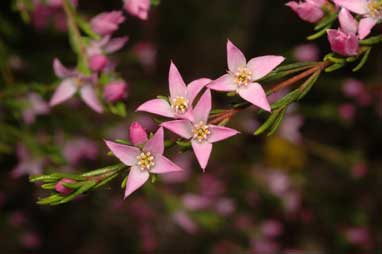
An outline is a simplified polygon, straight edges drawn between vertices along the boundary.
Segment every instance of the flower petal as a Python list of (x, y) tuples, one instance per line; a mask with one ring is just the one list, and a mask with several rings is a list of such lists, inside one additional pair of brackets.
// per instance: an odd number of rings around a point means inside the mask
[(150, 175), (148, 171), (143, 171), (139, 170), (139, 168), (135, 166), (134, 166), (132, 167), (131, 167), (126, 184), (126, 186), (124, 198), (126, 199), (128, 196), (139, 188), (149, 179)]
[(238, 68), (247, 66), (246, 65), (246, 59), (244, 55), (239, 48), (237, 48), (229, 39), (227, 42), (227, 59), (228, 67), (231, 72), (236, 72)]
[(129, 130), (129, 138), (133, 145), (136, 146), (143, 144), (148, 140), (147, 134), (145, 129), (137, 122), (134, 122), (130, 125)]
[(147, 112), (159, 115), (166, 117), (173, 118), (175, 117), (175, 115), (169, 103), (166, 101), (162, 99), (152, 99), (154, 100), (150, 100), (144, 103), (138, 107), (137, 111), (140, 111)]
[(339, 14), (339, 17), (338, 17), (341, 27), (342, 30), (346, 33), (352, 33), (356, 34), (358, 29), (358, 23), (355, 19), (346, 8), (342, 8)]
[(150, 152), (153, 154), (163, 154), (164, 150), (164, 132), (162, 127), (160, 127), (151, 139), (148, 140), (144, 147), (144, 151), (149, 152)]
[(172, 121), (164, 122), (160, 125), (167, 129), (186, 139), (190, 139), (193, 136), (192, 129), (193, 128), (191, 122), (188, 120), (176, 120)]
[(173, 62), (171, 62), (169, 74), (169, 84), (170, 94), (171, 98), (174, 98), (178, 96), (182, 96), (185, 97), (187, 92), (186, 84), (185, 83), (179, 71)]
[(81, 87), (80, 92), (81, 97), (86, 104), (91, 108), (98, 113), (102, 113), (103, 112), (103, 108), (100, 102), (92, 85), (85, 85)]
[(201, 121), (205, 123), (207, 123), (210, 111), (212, 106), (211, 103), (211, 93), (209, 89), (207, 89), (204, 94), (203, 94), (193, 110), (194, 119), (194, 123), (198, 123)]
[(208, 139), (208, 142), (212, 143), (220, 141), (231, 137), (239, 133), (238, 131), (230, 128), (219, 126), (211, 125), (210, 124), (209, 129), (211, 133)]
[(340, 6), (345, 8), (357, 14), (364, 14), (368, 13), (368, 1), (366, 0), (333, 0), (333, 2)]
[(187, 95), (189, 102), (189, 103), (191, 106), (195, 98), (199, 93), (207, 84), (211, 82), (211, 80), (207, 78), (201, 78), (190, 83), (187, 87)]
[(64, 79), (65, 78), (74, 76), (76, 72), (67, 68), (61, 63), (59, 59), (55, 58), (53, 62), (53, 66), (54, 72), (55, 73), (57, 77)]
[(267, 56), (257, 57), (252, 59), (248, 62), (247, 67), (251, 70), (253, 74), (252, 76), (252, 80), (258, 80), (264, 77), (268, 74), (285, 60), (285, 58), (281, 56), (276, 56), (271, 55)]
[(54, 106), (63, 102), (72, 97), (75, 93), (77, 89), (72, 79), (64, 79), (58, 87), (54, 93), (50, 101), (50, 106)]
[(192, 144), (193, 150), (201, 168), (202, 168), (203, 172), (204, 172), (211, 154), (213, 144), (206, 142), (200, 143), (196, 142), (198, 141), (192, 140)]
[(161, 155), (156, 155), (155, 158), (155, 166), (149, 171), (152, 173), (160, 174), (167, 173), (183, 171), (184, 170), (167, 158)]
[(361, 19), (359, 25), (359, 37), (361, 40), (367, 37), (370, 33), (373, 28), (377, 23), (377, 20), (372, 18), (363, 18), (365, 19)]
[(235, 84), (233, 76), (229, 74), (226, 74), (211, 82), (207, 87), (213, 90), (220, 91), (228, 92), (231, 91), (235, 91), (237, 87)]
[(122, 36), (124, 37), (120, 37), (112, 39), (104, 46), (104, 51), (107, 53), (112, 53), (117, 51), (124, 47), (127, 42), (129, 38), (126, 36)]
[(110, 141), (105, 140), (105, 142), (108, 147), (115, 156), (126, 165), (131, 166), (135, 165), (137, 160), (137, 156), (139, 155), (140, 151), (138, 148), (131, 146), (120, 144)]
[(260, 108), (270, 112), (271, 110), (266, 94), (261, 85), (257, 83), (252, 83), (247, 86), (248, 87), (243, 87), (239, 89), (239, 95), (244, 99), (256, 106)]

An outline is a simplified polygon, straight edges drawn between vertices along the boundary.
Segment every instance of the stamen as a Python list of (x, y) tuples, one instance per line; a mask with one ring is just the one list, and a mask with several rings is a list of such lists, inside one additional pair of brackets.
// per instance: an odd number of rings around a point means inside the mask
[(193, 134), (193, 139), (197, 140), (200, 143), (207, 140), (210, 133), (209, 126), (207, 125), (202, 121), (197, 124), (195, 124), (193, 129), (192, 131), (194, 135)]
[(244, 67), (240, 67), (234, 75), (234, 80), (237, 86), (241, 87), (242, 86), (247, 86), (250, 82), (252, 77), (252, 73), (248, 68)]
[(174, 98), (171, 98), (171, 106), (172, 108), (176, 113), (183, 114), (188, 110), (189, 103), (188, 99), (182, 96), (178, 96)]
[(142, 152), (136, 157), (137, 159), (137, 164), (141, 171), (150, 170), (155, 166), (154, 157), (150, 152)]
[(368, 7), (370, 15), (373, 18), (382, 18), (382, 1), (378, 0), (370, 0), (368, 4)]

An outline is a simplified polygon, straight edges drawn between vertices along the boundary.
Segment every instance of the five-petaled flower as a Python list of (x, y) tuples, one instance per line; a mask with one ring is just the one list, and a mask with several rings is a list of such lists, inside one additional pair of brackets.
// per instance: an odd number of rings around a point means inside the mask
[(305, 0), (307, 1), (299, 2), (295, 1), (291, 1), (286, 4), (289, 7), (303, 20), (311, 23), (315, 23), (321, 20), (325, 14), (323, 10), (323, 5), (327, 3), (327, 1), (325, 0)]
[(81, 97), (86, 104), (95, 111), (99, 113), (103, 113), (103, 108), (101, 104), (98, 99), (95, 89), (94, 89), (96, 78), (95, 76), (85, 76), (77, 71), (75, 70), (70, 70), (63, 66), (58, 59), (54, 59), (53, 67), (55, 72), (58, 77), (63, 79), (60, 84), (57, 88), (52, 97), (50, 101), (50, 106), (54, 106), (60, 104), (65, 101), (72, 97), (78, 90)]
[(169, 74), (169, 86), (170, 94), (169, 101), (162, 99), (154, 99), (146, 102), (138, 107), (137, 111), (142, 111), (151, 113), (171, 118), (191, 119), (192, 115), (191, 113), (192, 109), (192, 105), (195, 98), (199, 93), (211, 80), (206, 78), (199, 79), (192, 82), (186, 86), (184, 81), (176, 66), (171, 62)]
[(212, 149), (213, 143), (229, 138), (239, 133), (238, 131), (230, 128), (208, 124), (208, 119), (211, 109), (211, 93), (209, 89), (207, 89), (198, 102), (192, 112), (192, 120), (186, 119), (169, 121), (161, 124), (164, 127), (186, 139), (191, 140), (192, 148), (201, 167), (204, 171), (207, 165)]
[[(131, 167), (126, 184), (125, 198), (143, 185), (150, 177), (150, 173), (161, 174), (182, 171), (180, 167), (165, 157), (163, 156), (164, 150), (164, 133), (163, 128), (159, 128), (152, 138), (148, 140), (146, 134), (142, 135), (142, 128), (135, 126), (134, 128), (130, 128), (130, 139), (134, 146), (125, 145), (109, 141), (105, 141), (108, 147), (116, 157), (126, 165)], [(137, 123), (133, 124), (137, 126)]]
[(264, 90), (260, 84), (256, 82), (258, 80), (264, 77), (284, 61), (284, 57), (278, 56), (265, 56), (253, 58), (247, 63), (245, 56), (232, 42), (228, 40), (227, 45), (227, 49), (228, 73), (219, 78), (208, 85), (208, 88), (219, 91), (234, 92), (238, 93), (242, 98), (256, 106), (270, 112), (271, 109)]
[(359, 23), (359, 37), (361, 40), (367, 37), (370, 33), (372, 29), (378, 22), (382, 21), (382, 1), (378, 0), (333, 0), (336, 4), (349, 10), (354, 13), (361, 15), (362, 17)]

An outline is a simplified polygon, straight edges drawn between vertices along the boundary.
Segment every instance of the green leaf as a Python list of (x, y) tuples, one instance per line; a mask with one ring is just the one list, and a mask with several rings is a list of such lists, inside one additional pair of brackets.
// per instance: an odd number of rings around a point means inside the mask
[(56, 183), (55, 182), (53, 183), (48, 183), (41, 185), (42, 190), (43, 189), (47, 189), (50, 190), (55, 189)]
[(340, 69), (345, 66), (345, 63), (336, 63), (332, 65), (326, 68), (325, 67), (325, 72), (329, 73), (337, 70)]
[(95, 170), (82, 174), (83, 177), (88, 177), (102, 175), (112, 172), (120, 171), (126, 167), (123, 163), (111, 166), (110, 166), (103, 168)]
[(87, 181), (78, 189), (72, 193), (67, 196), (66, 196), (60, 200), (59, 200), (56, 202), (52, 202), (49, 204), (54, 205), (58, 205), (66, 203), (72, 200), (78, 196), (84, 193), (93, 188), (96, 184), (96, 182), (94, 181)]
[(305, 81), (305, 83), (301, 86), (300, 90), (301, 92), (297, 99), (297, 100), (301, 100), (311, 89), (316, 82), (320, 76), (321, 72), (319, 69), (318, 71), (311, 75), (310, 78)]
[(37, 202), (37, 204), (42, 205), (46, 205), (54, 202), (58, 202), (64, 197), (58, 194), (54, 194), (50, 196), (45, 198), (39, 199)]
[(277, 109), (285, 107), (285, 106), (290, 104), (298, 99), (301, 93), (302, 92), (298, 89), (295, 89), (295, 90), (291, 92), (285, 96), (283, 98), (272, 104), (272, 110), (277, 110)]
[(279, 113), (277, 118), (274, 122), (267, 135), (268, 136), (270, 136), (274, 134), (279, 128), (283, 119), (284, 119), (285, 115), (286, 112), (288, 107), (286, 107), (280, 112), (282, 113)]
[(259, 127), (254, 134), (255, 135), (259, 135), (266, 131), (266, 130), (270, 128), (277, 119), (279, 114), (280, 114), (280, 110), (277, 110), (273, 112), (264, 124)]
[(94, 186), (94, 188), (98, 188), (103, 186), (104, 185), (108, 183), (118, 176), (120, 174), (116, 173), (114, 174), (113, 174), (107, 177), (98, 183), (98, 184)]
[(361, 61), (359, 63), (352, 71), (355, 72), (359, 71), (366, 63), (368, 59), (371, 52), (371, 49), (373, 48), (367, 48), (361, 59)]
[(314, 40), (319, 38), (326, 34), (327, 29), (330, 29), (331, 28), (331, 24), (330, 24), (326, 26), (321, 30), (316, 33), (311, 35), (307, 37), (307, 40)]
[(128, 179), (128, 174), (127, 177), (126, 175), (121, 183), (121, 188), (124, 189), (126, 188), (127, 181)]
[(77, 15), (76, 17), (76, 21), (78, 25), (82, 31), (93, 39), (96, 40), (100, 40), (101, 37), (96, 33), (92, 30), (91, 25), (81, 17)]
[(319, 30), (320, 30), (325, 27), (332, 24), (337, 18), (337, 12), (336, 12), (332, 14), (327, 16), (320, 21), (314, 28), (314, 30), (318, 31)]
[(359, 44), (365, 46), (370, 46), (381, 43), (382, 41), (382, 35), (380, 35), (376, 36), (370, 37), (366, 39), (360, 41)]
[(186, 141), (178, 140), (177, 139), (176, 144), (182, 147), (188, 148), (191, 147), (191, 143), (190, 141)]

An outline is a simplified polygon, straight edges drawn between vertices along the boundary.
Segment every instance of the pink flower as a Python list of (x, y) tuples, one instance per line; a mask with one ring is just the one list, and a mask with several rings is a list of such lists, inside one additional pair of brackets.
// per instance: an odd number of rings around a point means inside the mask
[(314, 44), (302, 44), (304, 45), (297, 46), (294, 50), (294, 57), (299, 61), (317, 61), (319, 58), (319, 52), (320, 54), (318, 47)]
[(347, 104), (343, 104), (339, 106), (338, 111), (341, 118), (345, 120), (349, 121), (353, 119), (356, 113), (356, 109), (352, 104), (348, 104), (347, 102)]
[(359, 37), (361, 40), (367, 37), (370, 33), (373, 28), (378, 22), (382, 21), (382, 2), (378, 0), (333, 0), (336, 4), (349, 10), (352, 12), (362, 16), (362, 17), (359, 23)]
[(125, 19), (121, 11), (112, 11), (110, 12), (106, 12), (99, 14), (91, 19), (90, 23), (93, 30), (95, 32), (101, 35), (101, 36), (110, 35), (117, 30), (118, 30), (119, 25), (125, 21)]
[(97, 143), (85, 138), (78, 138), (76, 139), (70, 140), (66, 142), (65, 143), (63, 150), (63, 154), (65, 159), (67, 160), (70, 165), (77, 165), (81, 160), (85, 159), (90, 160), (94, 160), (97, 158), (98, 154), (98, 148)]
[(188, 119), (192, 117), (192, 105), (194, 100), (199, 93), (210, 81), (209, 79), (203, 78), (196, 80), (192, 82), (186, 86), (184, 81), (176, 66), (171, 62), (169, 74), (169, 86), (170, 94), (169, 101), (162, 99), (154, 99), (146, 102), (138, 107), (137, 111), (142, 111), (151, 113), (171, 118), (177, 118)]
[(104, 89), (104, 98), (109, 102), (116, 102), (124, 99), (127, 95), (127, 84), (123, 81), (113, 81), (106, 85)]
[(302, 2), (291, 1), (286, 4), (289, 7), (303, 20), (311, 23), (315, 23), (322, 19), (325, 13), (324, 12), (322, 8), (323, 5), (327, 3), (327, 1), (325, 0), (306, 0)]
[(49, 107), (48, 103), (43, 100), (39, 94), (35, 93), (29, 93), (27, 96), (27, 104), (28, 104), (22, 113), (23, 119), (27, 124), (31, 124), (35, 122), (36, 116), (40, 115), (44, 115), (49, 113)]
[(89, 61), (89, 66), (92, 71), (97, 72), (101, 71), (107, 66), (108, 62), (108, 60), (106, 56), (101, 54), (97, 55), (94, 55), (90, 56)]
[(253, 58), (247, 63), (246, 59), (242, 52), (233, 44), (228, 39), (227, 46), (227, 57), (229, 72), (216, 80), (211, 82), (207, 87), (213, 90), (229, 92), (233, 91), (237, 93), (245, 100), (269, 112), (271, 109), (264, 90), (260, 84), (256, 82), (258, 80), (264, 77), (284, 61), (284, 58), (280, 56), (266, 56)]
[(156, 60), (157, 54), (157, 49), (154, 44), (153, 44), (149, 42), (139, 42), (141, 43), (137, 43), (133, 49), (133, 51), (137, 56), (139, 62), (148, 70), (152, 70), (154, 66)]
[(349, 79), (345, 81), (342, 87), (342, 92), (343, 90), (344, 95), (355, 98), (362, 95), (365, 92), (364, 85), (361, 81), (353, 79)]
[(211, 125), (207, 123), (210, 111), (211, 111), (211, 93), (209, 89), (208, 90), (204, 93), (192, 112), (191, 120), (187, 119), (181, 120), (176, 120), (162, 123), (161, 125), (166, 128), (184, 138), (191, 140), (192, 147), (194, 152), (201, 167), (204, 171), (207, 165), (212, 149), (213, 143), (226, 139), (239, 133), (233, 129), (219, 126)]
[(19, 160), (19, 161), (17, 165), (11, 172), (11, 177), (14, 178), (18, 178), (25, 175), (38, 175), (42, 173), (43, 169), (44, 161), (42, 158), (36, 157), (22, 144), (21, 143), (17, 145), (16, 153)]
[(70, 194), (73, 190), (69, 188), (64, 186), (63, 184), (66, 183), (75, 183), (75, 181), (71, 179), (65, 178), (62, 179), (58, 182), (57, 183), (55, 187), (55, 190), (59, 193), (65, 195), (66, 195)]
[(183, 211), (177, 211), (177, 212), (173, 214), (173, 220), (188, 233), (190, 234), (194, 234), (198, 231), (198, 227), (192, 219)]
[(95, 41), (91, 41), (89, 46), (87, 49), (87, 53), (89, 57), (96, 55), (101, 55), (113, 53), (119, 50), (123, 47), (124, 47), (128, 40), (128, 36), (113, 38), (112, 40), (110, 36), (106, 36), (101, 39), (102, 40)]
[[(182, 169), (165, 157), (163, 156), (164, 148), (164, 135), (163, 128), (159, 128), (152, 138), (146, 141), (144, 145), (134, 146), (124, 145), (109, 141), (105, 141), (107, 145), (114, 155), (126, 165), (131, 167), (126, 186), (125, 197), (126, 198), (132, 193), (143, 185), (149, 178), (151, 173), (159, 174), (182, 171)], [(129, 135), (136, 135), (134, 132)], [(131, 129), (135, 131), (137, 129)]]
[(358, 23), (350, 13), (345, 9), (341, 9), (339, 16), (339, 19), (341, 27), (339, 30), (331, 29), (327, 30), (328, 37), (331, 47), (332, 51), (344, 56), (353, 56), (358, 55), (359, 46), (359, 42), (357, 34), (358, 28)]
[(78, 90), (81, 97), (86, 104), (95, 111), (99, 113), (103, 113), (103, 108), (101, 104), (98, 99), (96, 92), (94, 88), (94, 77), (85, 77), (76, 71), (74, 70), (70, 70), (63, 66), (58, 59), (54, 59), (53, 67), (56, 75), (63, 79), (53, 95), (50, 101), (50, 106), (55, 106), (71, 98)]
[(134, 146), (136, 146), (144, 144), (147, 140), (148, 139), (147, 134), (144, 128), (137, 122), (134, 122), (130, 125), (129, 130), (129, 136), (130, 140)]
[(124, 9), (132, 15), (137, 17), (142, 20), (147, 20), (148, 16), (148, 13), (150, 9), (150, 4), (151, 6), (150, 0), (124, 0)]

